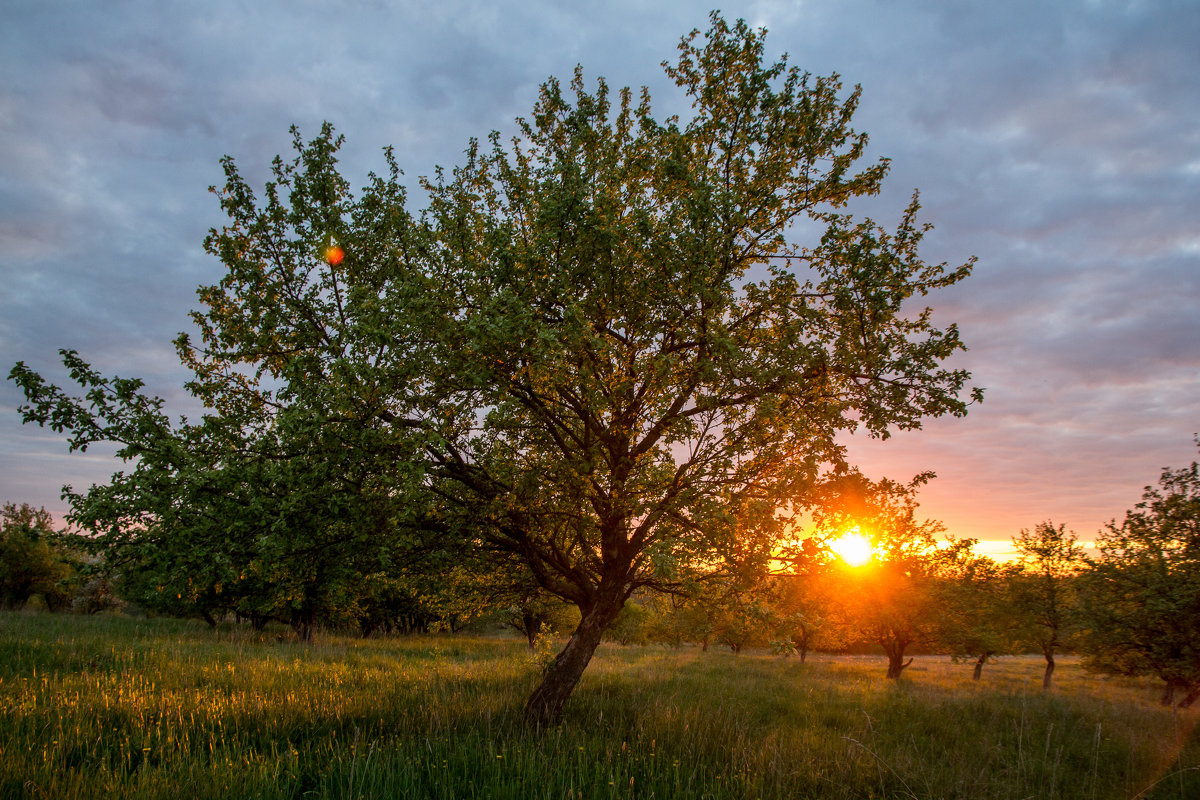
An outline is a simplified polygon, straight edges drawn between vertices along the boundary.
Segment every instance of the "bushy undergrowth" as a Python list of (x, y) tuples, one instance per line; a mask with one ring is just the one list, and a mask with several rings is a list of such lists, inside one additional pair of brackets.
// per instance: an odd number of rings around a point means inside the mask
[(981, 682), (970, 681), (970, 668), (933, 657), (918, 659), (900, 683), (885, 680), (880, 658), (818, 657), (804, 664), (774, 656), (646, 647), (602, 646), (557, 727), (533, 731), (520, 724), (522, 704), (539, 673), (523, 642), (496, 638), (437, 636), (367, 640), (326, 636), (307, 646), (277, 633), (256, 634), (180, 621), (1, 613), (0, 621), (0, 797), (5, 798), (499, 798), (1191, 798), (1200, 796), (1200, 745), (1191, 734), (1198, 712), (1175, 712), (1157, 707), (1152, 683), (1094, 677), (1068, 661), (1055, 675), (1056, 690), (1042, 694), (1038, 660), (1014, 658), (986, 668)]

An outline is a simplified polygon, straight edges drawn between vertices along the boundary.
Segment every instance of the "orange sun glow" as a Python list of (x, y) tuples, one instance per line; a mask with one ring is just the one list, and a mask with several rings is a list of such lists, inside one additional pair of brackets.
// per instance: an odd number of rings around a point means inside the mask
[(830, 544), (832, 548), (844, 562), (851, 566), (862, 566), (871, 560), (873, 553), (873, 549), (870, 539), (858, 532), (858, 528), (852, 528)]

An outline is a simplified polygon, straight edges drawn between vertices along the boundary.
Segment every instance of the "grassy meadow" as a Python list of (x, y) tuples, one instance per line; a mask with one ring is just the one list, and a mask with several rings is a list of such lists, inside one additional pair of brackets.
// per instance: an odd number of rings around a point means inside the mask
[(523, 642), (513, 639), (447, 635), (367, 640), (327, 635), (306, 646), (280, 633), (259, 634), (183, 621), (2, 612), (0, 624), (0, 798), (434, 798), (1088, 798), (1200, 798), (1200, 744), (1192, 731), (1200, 714), (1159, 708), (1155, 683), (1090, 676), (1066, 658), (1048, 695), (1040, 691), (1041, 659), (1012, 657), (986, 667), (981, 682), (970, 681), (970, 666), (939, 657), (920, 657), (898, 684), (884, 679), (884, 658), (814, 656), (809, 661), (685, 648), (602, 646), (556, 728), (536, 732), (519, 723), (524, 699), (538, 674)]

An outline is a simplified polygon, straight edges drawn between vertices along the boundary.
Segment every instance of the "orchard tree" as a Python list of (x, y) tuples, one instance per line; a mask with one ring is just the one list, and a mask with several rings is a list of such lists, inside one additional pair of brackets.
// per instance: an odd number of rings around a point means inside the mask
[(1158, 487), (1146, 487), (1142, 500), (1127, 513), (1123, 523), (1109, 523), (1096, 542), (1101, 556), (1093, 563), (1084, 583), (1089, 630), (1085, 643), (1089, 666), (1115, 674), (1156, 676), (1166, 684), (1161, 702), (1170, 706), (1182, 692), (1181, 706), (1190, 706), (1200, 695), (1200, 466), (1194, 461), (1189, 467), (1163, 470)]
[(866, 640), (880, 645), (888, 659), (887, 678), (897, 680), (913, 660), (904, 658), (910, 646), (931, 646), (939, 643), (947, 608), (944, 602), (943, 585), (969, 556), (974, 540), (938, 541), (944, 529), (939, 521), (917, 519), (915, 491), (933, 476), (925, 472), (904, 485), (886, 478), (875, 483), (855, 471), (834, 477), (819, 490), (814, 517), (817, 536), (825, 540), (836, 539), (852, 528), (871, 541), (873, 556), (867, 564), (845, 567), (837, 577), (831, 596), (843, 640)]
[(521, 561), (512, 557), (504, 558), (482, 550), (462, 554), (443, 570), (425, 575), (422, 598), (445, 619), (466, 623), (478, 620), (489, 620), (501, 623), (524, 636), (531, 651), (536, 649), (539, 637), (569, 632), (579, 620), (574, 607), (543, 590)]
[(961, 557), (941, 579), (938, 592), (943, 608), (938, 635), (939, 644), (949, 650), (954, 660), (970, 660), (973, 664), (972, 678), (979, 681), (984, 666), (995, 656), (1013, 652), (1018, 640), (1014, 637), (1006, 571), (991, 558), (964, 551)]
[[(173, 423), (162, 410), (163, 400), (144, 394), (139, 380), (103, 377), (74, 352), (63, 351), (64, 366), (83, 394), (72, 397), (21, 363), (10, 374), (27, 395), (24, 419), (67, 432), (72, 451), (101, 440), (119, 443), (118, 456), (132, 467), (113, 476), (110, 484), (68, 494), (74, 523), (94, 533), (109, 567), (147, 608), (197, 615), (212, 620), (229, 610), (260, 625), (278, 618), (307, 639), (317, 622), (346, 616), (353, 608), (361, 575), (394, 572), (412, 551), (413, 519), (423, 514), (419, 496), (408, 490), (421, 478), (421, 424), (395, 417), (422, 370), (404, 330), (413, 318), (397, 311), (397, 295), (428, 297), (402, 255), (420, 235), (406, 211), (394, 161), (387, 179), (374, 177), (358, 201), (350, 202), (334, 156), (340, 141), (328, 127), (307, 146), (296, 133), (297, 159), (286, 164), (278, 158), (261, 207), (227, 158), (227, 186), (216, 192), (231, 224), (209, 234), (205, 248), (228, 266), (221, 283), (198, 290), (206, 310), (192, 314), (200, 340), (181, 334), (175, 345), (193, 375), (186, 388), (207, 407), (201, 421)], [(335, 267), (323, 250), (334, 235), (355, 248), (356, 257)]]
[[(402, 551), (472, 549), (518, 565), (542, 590), (579, 608), (579, 623), (527, 702), (526, 719), (538, 725), (556, 720), (608, 628), (634, 592), (677, 591), (700, 573), (733, 573), (768, 560), (785, 524), (778, 509), (802, 500), (822, 471), (844, 460), (837, 435), (862, 427), (873, 436), (919, 427), (924, 417), (967, 412), (966, 372), (941, 366), (962, 345), (954, 325), (939, 328), (914, 299), (964, 279), (972, 265), (926, 264), (917, 252), (924, 233), (915, 196), (892, 231), (845, 213), (851, 199), (878, 192), (889, 162), (858, 165), (868, 139), (850, 127), (860, 91), (764, 57), (764, 33), (714, 15), (708, 33), (687, 35), (667, 73), (693, 104), (688, 119), (655, 119), (647, 91), (611, 93), (602, 79), (589, 90), (579, 70), (567, 89), (551, 78), (510, 142), (471, 143), (463, 166), (423, 182), (431, 204), (418, 218), (408, 214), (395, 160), (355, 199), (335, 166), (340, 139), (327, 127), (289, 162), (277, 160), (262, 203), (227, 159), (225, 187), (217, 193), (231, 223), (207, 239), (229, 270), (219, 285), (201, 288), (200, 340), (179, 339), (180, 354), (197, 375), (188, 388), (211, 409), (193, 435), (210, 448), (202, 467), (163, 471), (162, 500), (178, 497), (174, 486), (211, 471), (214, 493), (256, 492), (282, 471), (289, 491), (269, 493), (272, 551), (332, 553), (322, 542), (385, 541), (384, 559)], [(65, 407), (27, 369), (18, 376), (32, 402), (26, 417), (41, 423)], [(803, 220), (824, 228), (819, 238), (800, 242)], [(229, 467), (265, 473), (261, 480), (242, 481)], [(242, 513), (247, 532), (262, 515)], [(167, 437), (188, 451), (190, 436)]]
[(709, 594), (703, 591), (707, 587), (702, 584), (692, 587), (691, 591), (676, 594), (672, 593), (651, 594), (647, 597), (653, 617), (652, 638), (678, 647), (685, 641), (699, 644), (702, 651), (707, 651), (716, 632), (715, 594)]
[(839, 585), (836, 555), (826, 543), (811, 535), (783, 549), (785, 567), (773, 575), (769, 583), (769, 601), (777, 622), (775, 642), (779, 645), (772, 648), (786, 653), (789, 647), (804, 663), (808, 653), (819, 642), (833, 646), (845, 644), (845, 630), (839, 631), (833, 622), (837, 615)]
[[(837, 433), (862, 426), (875, 435), (918, 426), (925, 415), (964, 414), (964, 371), (942, 369), (940, 362), (961, 347), (956, 328), (934, 328), (929, 311), (910, 310), (904, 301), (961, 280), (971, 268), (926, 264), (916, 252), (922, 235), (915, 198), (892, 233), (839, 212), (853, 197), (876, 193), (887, 169), (886, 160), (855, 170), (867, 138), (849, 127), (860, 91), (842, 95), (838, 77), (815, 78), (785, 63), (764, 61), (764, 34), (713, 16), (710, 30), (683, 38), (678, 61), (665, 70), (693, 103), (690, 119), (654, 119), (648, 93), (620, 92), (614, 102), (603, 80), (590, 92), (578, 71), (567, 94), (556, 80), (545, 84), (533, 112), (507, 146), (497, 134), (451, 177), (430, 184), (445, 282), (462, 288), (456, 314), (448, 317), (446, 371), (472, 415), (487, 411), (483, 430), (454, 449), (443, 449), (434, 469), (445, 492), (473, 513), (488, 546), (522, 555), (543, 587), (580, 607), (581, 622), (526, 704), (528, 720), (553, 721), (578, 681), (602, 636), (633, 591), (674, 589), (688, 570), (768, 556), (783, 528), (777, 509), (804, 496), (823, 466), (842, 460)], [(791, 238), (808, 218), (824, 226), (823, 236), (807, 245)]]
[(50, 611), (57, 611), (69, 606), (78, 576), (79, 558), (71, 545), (72, 537), (54, 530), (52, 516), (43, 508), (34, 508), (27, 504), (5, 503), (0, 510), (0, 608), (21, 609), (31, 598), (40, 596)]
[(1067, 531), (1065, 525), (1048, 521), (1038, 524), (1032, 532), (1024, 529), (1012, 540), (1019, 557), (1008, 577), (1010, 612), (1018, 628), (1018, 636), (1039, 649), (1046, 661), (1042, 690), (1049, 690), (1057, 652), (1074, 639), (1079, 627), (1079, 607), (1076, 590), (1078, 577), (1089, 561), (1075, 533)]
[(772, 640), (773, 622), (770, 607), (764, 602), (762, 586), (744, 587), (736, 585), (725, 587), (717, 603), (708, 607), (713, 631), (713, 637), (736, 654), (748, 647), (765, 646)]

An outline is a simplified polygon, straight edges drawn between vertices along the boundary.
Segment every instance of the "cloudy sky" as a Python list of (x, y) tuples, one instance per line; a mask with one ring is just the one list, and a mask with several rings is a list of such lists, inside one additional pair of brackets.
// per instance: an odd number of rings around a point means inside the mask
[[(894, 160), (885, 193), (857, 210), (893, 224), (913, 189), (921, 189), (925, 219), (936, 225), (924, 252), (930, 261), (980, 259), (973, 277), (931, 299), (941, 322), (958, 321), (970, 351), (957, 359), (988, 392), (964, 419), (943, 419), (882, 442), (850, 440), (850, 452), (868, 474), (905, 479), (927, 468), (940, 476), (922, 492), (922, 510), (958, 535), (1000, 541), (1049, 518), (1088, 537), (1130, 507), (1164, 466), (1182, 466), (1199, 457), (1192, 437), (1200, 424), (1200, 5), (1192, 0), (957, 2), (953, 0), (764, 0), (724, 4), (723, 13), (769, 28), (768, 49), (817, 74), (837, 72), (864, 91), (855, 126), (871, 136), (871, 155)], [(207, 230), (223, 221), (209, 186), (223, 181), (217, 159), (232, 154), (253, 185), (261, 186), (271, 157), (288, 151), (292, 123), (311, 136), (326, 119), (348, 137), (342, 161), (356, 186), (383, 163), (381, 148), (392, 144), (409, 179), (458, 162), (469, 137), (510, 130), (548, 75), (568, 76), (576, 64), (616, 85), (648, 86), (663, 113), (684, 110), (659, 66), (689, 29), (706, 27), (708, 6), (679, 0), (582, 2), (539, 0), (326, 0), (181, 2), (105, 0), (0, 0), (0, 365), (5, 373), (19, 359), (62, 382), (56, 351), (72, 347), (107, 374), (140, 377), (178, 413), (191, 411), (170, 341), (186, 324), (198, 284), (216, 282), (223, 268), (200, 247)], [(117, 466), (106, 451), (68, 455), (60, 436), (19, 423), (20, 393), (9, 381), (0, 386), (0, 501), (29, 502), (62, 514), (59, 487), (103, 481)]]

